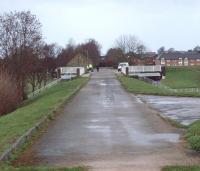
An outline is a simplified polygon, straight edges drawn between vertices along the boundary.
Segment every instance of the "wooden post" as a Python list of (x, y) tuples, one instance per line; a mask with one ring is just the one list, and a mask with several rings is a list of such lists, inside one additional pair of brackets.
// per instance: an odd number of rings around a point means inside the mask
[(166, 70), (165, 66), (161, 66), (161, 78), (164, 79), (165, 79), (166, 75)]
[(57, 70), (57, 78), (61, 78), (61, 69), (59, 67)]
[(130, 75), (129, 74), (129, 67), (126, 67), (126, 76)]
[(77, 77), (80, 77), (80, 68), (77, 68)]

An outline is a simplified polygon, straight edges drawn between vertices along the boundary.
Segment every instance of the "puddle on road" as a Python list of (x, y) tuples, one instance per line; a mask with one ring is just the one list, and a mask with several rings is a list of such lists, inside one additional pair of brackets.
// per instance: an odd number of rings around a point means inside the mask
[(184, 125), (188, 125), (199, 119), (200, 119), (200, 98), (196, 98), (178, 97), (168, 97), (156, 96), (140, 95), (138, 97), (144, 100), (148, 103), (152, 105), (154, 108), (159, 110), (161, 115), (164, 117), (167, 117), (171, 119), (175, 120)]
[(154, 132), (156, 133), (150, 133), (152, 132), (151, 128), (148, 129), (144, 128), (140, 122), (136, 123), (134, 123), (128, 119), (123, 117), (120, 117), (118, 118), (122, 125), (128, 134), (128, 135), (132, 142), (138, 145), (143, 146), (156, 146), (165, 145), (168, 143), (178, 143), (180, 138), (180, 135), (176, 133), (160, 133)]
[(133, 141), (137, 144), (140, 145), (159, 145), (165, 143), (178, 143), (180, 138), (180, 135), (179, 134), (169, 133), (150, 134), (146, 134), (139, 132), (132, 132), (131, 136)]

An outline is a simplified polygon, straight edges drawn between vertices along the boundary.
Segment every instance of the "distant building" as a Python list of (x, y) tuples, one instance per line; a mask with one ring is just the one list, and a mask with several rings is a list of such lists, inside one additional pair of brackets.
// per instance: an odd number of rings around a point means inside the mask
[(142, 56), (142, 59), (141, 56), (136, 54), (131, 56), (130, 55), (130, 59), (129, 61), (130, 65), (155, 65), (156, 57), (157, 59), (157, 54), (154, 52), (146, 52), (148, 53), (144, 53)]
[(154, 63), (159, 64), (166, 66), (195, 66), (200, 65), (200, 54), (199, 52), (185, 51), (175, 51), (173, 52), (165, 52), (159, 55)]
[(91, 59), (86, 57), (87, 56), (85, 56), (81, 54), (78, 54), (72, 58), (67, 64), (67, 66), (72, 67), (85, 67), (85, 69), (88, 64), (92, 64), (93, 63)]

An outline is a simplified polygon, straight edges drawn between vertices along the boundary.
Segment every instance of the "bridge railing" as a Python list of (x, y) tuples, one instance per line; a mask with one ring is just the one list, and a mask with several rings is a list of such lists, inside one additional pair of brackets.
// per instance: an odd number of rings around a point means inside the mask
[(125, 75), (127, 75), (126, 71), (126, 67), (122, 67), (121, 72)]
[(122, 67), (122, 71), (121, 72), (125, 75), (133, 76), (144, 77), (160, 77), (162, 74), (162, 66), (160, 65), (154, 65), (150, 66), (136, 66)]
[(79, 75), (83, 75), (85, 72), (85, 68), (83, 67), (60, 67), (59, 70), (60, 68), (60, 73), (61, 75), (64, 74), (77, 75), (78, 73), (78, 69), (79, 71)]
[(147, 72), (161, 72), (162, 71), (161, 66), (162, 65), (155, 65), (151, 66), (129, 66), (129, 72), (133, 72), (137, 73), (138, 72), (142, 73)]

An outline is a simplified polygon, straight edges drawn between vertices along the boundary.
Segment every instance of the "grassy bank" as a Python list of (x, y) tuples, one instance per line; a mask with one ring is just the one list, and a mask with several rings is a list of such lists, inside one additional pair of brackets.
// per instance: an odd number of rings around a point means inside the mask
[(79, 78), (72, 81), (66, 82), (62, 82), (55, 86), (45, 91), (38, 96), (29, 101), (26, 105), (7, 115), (0, 117), (0, 154), (11, 146), (12, 143), (14, 142), (22, 135), (28, 130), (32, 127), (42, 118), (52, 111), (53, 109), (61, 104), (72, 96), (87, 80), (87, 78)]
[(200, 166), (168, 166), (166, 167), (165, 167), (161, 170), (164, 171), (200, 171)]
[(185, 136), (191, 148), (197, 151), (200, 151), (200, 120), (197, 121), (190, 125), (190, 127), (188, 128), (186, 136)]
[(154, 95), (169, 96), (177, 96), (194, 97), (200, 97), (200, 93), (192, 92), (173, 92), (168, 89), (165, 89), (161, 87), (155, 86), (140, 80), (128, 77), (122, 76), (118, 76), (118, 78), (124, 87), (130, 92), (138, 94)]
[(21, 167), (17, 168), (9, 167), (0, 167), (0, 171), (86, 171), (86, 169), (80, 167), (74, 168), (55, 168), (39, 167)]
[(193, 67), (167, 67), (166, 70), (166, 79), (161, 81), (163, 82), (162, 83), (170, 87), (171, 88), (175, 89), (186, 88), (200, 88), (200, 67), (195, 66)]
[(118, 78), (122, 84), (125, 88), (127, 90), (130, 92), (138, 94), (144, 94), (161, 95), (166, 95), (170, 93), (171, 92), (164, 89), (159, 88), (140, 80), (128, 77), (122, 76), (118, 76)]

